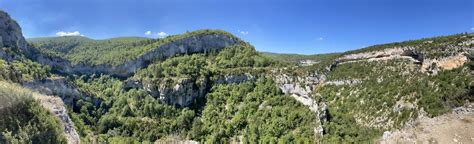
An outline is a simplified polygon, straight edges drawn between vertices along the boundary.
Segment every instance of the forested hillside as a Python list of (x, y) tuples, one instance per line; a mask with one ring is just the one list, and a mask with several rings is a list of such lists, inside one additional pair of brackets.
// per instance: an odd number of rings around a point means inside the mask
[(178, 35), (174, 35), (161, 39), (154, 39), (138, 37), (124, 37), (101, 40), (95, 40), (80, 36), (53, 37), (47, 38), (34, 38), (26, 40), (34, 47), (39, 49), (44, 54), (52, 56), (57, 56), (70, 61), (74, 64), (82, 63), (88, 65), (98, 65), (102, 64), (113, 65), (119, 65), (135, 59), (142, 55), (159, 46), (174, 42), (174, 41), (188, 37), (197, 37), (201, 35), (206, 35), (221, 34), (233, 37), (232, 35), (226, 32), (218, 30), (200, 30)]
[(60, 121), (33, 99), (30, 91), (21, 87), (49, 96), (58, 96), (64, 103), (79, 138), (82, 143), (151, 143), (155, 142), (250, 143), (373, 143), (385, 133), (404, 127), (421, 116), (434, 117), (449, 113), (452, 109), (474, 102), (473, 51), (474, 35), (469, 33), (372, 46), (367, 48), (341, 53), (313, 55), (300, 55), (260, 53), (249, 43), (221, 30), (201, 30), (159, 39), (129, 37), (95, 40), (84, 37), (31, 38), (26, 43), (17, 24), (4, 12), (0, 11), (0, 59), (0, 132), (0, 143), (30, 142), (47, 143), (63, 143), (67, 140), (60, 132), (68, 133), (66, 129), (61, 129)]

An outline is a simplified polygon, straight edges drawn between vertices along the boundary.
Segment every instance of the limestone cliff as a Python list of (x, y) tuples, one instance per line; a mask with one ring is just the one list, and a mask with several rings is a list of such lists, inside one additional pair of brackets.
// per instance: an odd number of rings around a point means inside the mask
[(318, 101), (313, 98), (318, 97), (322, 97), (314, 91), (315, 86), (316, 86), (323, 82), (326, 78), (326, 74), (310, 74), (307, 76), (291, 76), (274, 70), (275, 75), (274, 78), (277, 85), (282, 91), (284, 93), (290, 96), (302, 104), (306, 106), (313, 112), (316, 114), (317, 118), (319, 125), (318, 127), (314, 128), (315, 133), (322, 136), (324, 131), (322, 126), (323, 122), (327, 120), (327, 105), (322, 101)]
[(92, 65), (84, 64), (72, 64), (70, 61), (57, 57), (42, 55), (43, 54), (30, 55), (31, 58), (43, 64), (50, 65), (60, 73), (71, 74), (106, 74), (113, 75), (119, 77), (127, 77), (132, 75), (138, 70), (147, 66), (153, 61), (157, 59), (163, 59), (177, 55), (183, 54), (187, 54), (204, 52), (217, 51), (226, 47), (241, 42), (237, 39), (223, 34), (206, 34), (200, 35), (190, 36), (179, 39), (172, 42), (161, 45), (146, 53), (133, 60), (127, 62), (123, 64), (115, 66), (107, 64)]
[[(54, 78), (50, 78), (43, 80), (37, 80), (29, 82), (25, 82), (21, 85), (24, 87), (32, 90), (45, 95), (54, 95), (59, 96), (63, 99), (65, 103), (69, 105), (73, 105), (74, 100), (77, 100), (82, 98), (86, 96), (86, 94), (85, 94), (79, 90), (76, 86), (66, 80), (66, 78), (60, 77), (56, 77)], [(98, 103), (98, 100), (96, 100), (96, 103)]]
[(11, 19), (11, 17), (5, 12), (0, 10), (0, 58), (4, 59), (8, 61), (19, 58), (19, 53), (27, 51), (27, 43), (24, 38), (22, 34), (21, 29), (17, 22)]

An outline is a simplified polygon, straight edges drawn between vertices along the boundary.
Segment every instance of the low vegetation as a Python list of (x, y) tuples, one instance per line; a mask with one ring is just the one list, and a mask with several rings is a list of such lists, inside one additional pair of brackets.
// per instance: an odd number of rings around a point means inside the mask
[(47, 110), (41, 106), (38, 102), (33, 99), (30, 91), (25, 90), (19, 86), (2, 81), (0, 81), (0, 114), (3, 116), (0, 116), (0, 143), (29, 143), (33, 142), (41, 144), (58, 143), (66, 143), (66, 140), (62, 132), (62, 127), (58, 120)]

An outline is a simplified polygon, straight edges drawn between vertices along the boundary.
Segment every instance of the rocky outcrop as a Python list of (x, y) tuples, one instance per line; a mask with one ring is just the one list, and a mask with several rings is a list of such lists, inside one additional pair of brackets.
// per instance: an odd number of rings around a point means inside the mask
[(164, 103), (181, 107), (186, 107), (190, 105), (200, 98), (204, 97), (210, 85), (209, 79), (206, 76), (203, 80), (198, 80), (194, 78), (166, 78), (159, 82), (153, 82), (134, 80), (132, 79), (125, 82), (122, 88), (123, 90), (127, 91), (131, 89), (143, 89), (149, 93), (152, 96), (160, 100)]
[(436, 74), (441, 70), (449, 70), (462, 66), (466, 63), (468, 62), (468, 58), (465, 55), (465, 53), (460, 53), (460, 54), (453, 56), (436, 59), (430, 59), (426, 60), (422, 63), (422, 67), (421, 71), (424, 72), (426, 72), (432, 74)]
[(80, 138), (76, 130), (75, 129), (74, 124), (69, 116), (64, 104), (61, 98), (54, 96), (48, 96), (35, 93), (33, 93), (33, 97), (38, 101), (42, 104), (41, 105), (53, 113), (53, 115), (59, 119), (61, 124), (63, 127), (63, 132), (67, 140), (68, 144), (79, 144), (80, 142)]
[(350, 62), (363, 61), (361, 60), (372, 61), (373, 61), (395, 59), (403, 58), (408, 59), (416, 63), (422, 63), (423, 61), (423, 56), (420, 52), (416, 51), (415, 47), (394, 47), (396, 48), (391, 48), (383, 50), (377, 51), (366, 52), (353, 54), (345, 55), (343, 57), (336, 59), (336, 62), (341, 63), (339, 64)]
[(304, 77), (292, 76), (285, 74), (280, 74), (276, 75), (274, 79), (278, 86), (282, 91), (284, 93), (289, 95), (299, 102), (306, 106), (313, 112), (316, 114), (319, 126), (314, 129), (315, 133), (320, 134), (318, 135), (323, 135), (322, 123), (327, 120), (327, 105), (323, 102), (314, 101), (313, 97), (321, 97), (320, 95), (312, 96), (314, 87), (326, 79), (325, 75), (318, 75), (316, 74)]
[(207, 77), (201, 78), (201, 81), (194, 78), (165, 78), (157, 82), (136, 80), (132, 79), (125, 81), (122, 87), (122, 90), (127, 91), (131, 89), (143, 89), (149, 93), (152, 96), (160, 100), (165, 103), (182, 107), (186, 107), (190, 105), (196, 101), (200, 98), (204, 97), (208, 90), (212, 84), (236, 84), (247, 81), (252, 81), (256, 80), (256, 76), (249, 73), (242, 73), (244, 74), (226, 75), (218, 75), (215, 79), (211, 80)]
[(366, 61), (370, 62), (375, 61), (385, 60), (400, 59), (406, 59), (411, 61), (416, 64), (422, 65), (420, 71), (430, 74), (437, 74), (441, 70), (450, 70), (462, 66), (468, 62), (468, 58), (465, 56), (468, 50), (469, 51), (473, 49), (469, 45), (474, 41), (472, 40), (468, 41), (465, 41), (456, 46), (449, 45), (445, 47), (452, 50), (457, 52), (449, 53), (453, 56), (440, 57), (436, 58), (425, 58), (423, 52), (418, 51), (416, 47), (412, 46), (402, 47), (389, 48), (382, 50), (345, 55), (342, 57), (335, 60), (335, 65), (355, 62)]
[(0, 10), (0, 58), (10, 61), (19, 58), (19, 55), (15, 55), (14, 53), (20, 53), (28, 50), (27, 43), (22, 34), (21, 29), (17, 22), (12, 19), (11, 18), (6, 12)]
[(61, 97), (65, 103), (69, 105), (73, 105), (74, 100), (76, 100), (84, 97), (86, 95), (83, 93), (72, 84), (68, 82), (65, 78), (61, 77), (56, 77), (54, 78), (50, 78), (43, 80), (37, 80), (30, 82), (25, 82), (21, 85), (24, 87), (32, 90), (45, 95), (54, 95), (61, 96)]
[(179, 79), (176, 83), (172, 82), (169, 81), (162, 84), (155, 93), (159, 93), (159, 99), (164, 102), (168, 104), (177, 105), (183, 107), (191, 105), (194, 102), (199, 98), (203, 97), (206, 93), (209, 86), (208, 84), (208, 80), (206, 78), (204, 81), (196, 83), (196, 80), (192, 79), (184, 78), (186, 79)]
[(186, 37), (161, 45), (146, 53), (133, 60), (131, 60), (123, 64), (115, 66), (107, 64), (92, 65), (84, 64), (73, 64), (69, 61), (62, 59), (58, 57), (52, 57), (39, 54), (34, 55), (30, 55), (31, 58), (43, 64), (50, 65), (60, 73), (75, 74), (106, 74), (113, 75), (119, 77), (127, 77), (133, 74), (138, 70), (142, 68), (147, 66), (154, 60), (159, 59), (163, 59), (177, 55), (183, 54), (187, 54), (204, 52), (217, 51), (222, 49), (231, 45), (236, 44), (241, 41), (236, 38), (223, 34), (201, 34), (199, 35), (194, 35)]

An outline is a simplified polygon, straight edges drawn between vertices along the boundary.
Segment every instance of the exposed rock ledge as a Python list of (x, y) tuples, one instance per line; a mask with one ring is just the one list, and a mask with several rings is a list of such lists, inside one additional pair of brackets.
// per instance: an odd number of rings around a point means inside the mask
[[(23, 87), (27, 88), (39, 93), (46, 95), (54, 95), (61, 96), (61, 97), (65, 103), (69, 105), (73, 105), (74, 100), (80, 99), (81, 98), (85, 96), (85, 94), (83, 93), (72, 84), (68, 82), (65, 78), (61, 77), (57, 77), (53, 78), (49, 78), (44, 80), (37, 80), (30, 82), (23, 82)], [(96, 105), (98, 102), (98, 100), (95, 100)]]
[[(401, 47), (389, 48), (384, 50), (367, 52), (346, 55), (340, 58), (336, 59), (335, 64), (333, 65), (364, 61), (368, 61), (368, 62), (384, 60), (401, 59), (406, 59), (411, 61), (417, 64), (421, 64), (421, 68), (420, 71), (430, 74), (437, 74), (438, 71), (443, 70), (450, 70), (461, 66), (468, 62), (468, 58), (465, 56), (467, 51), (473, 49), (470, 47), (462, 47), (466, 45), (460, 45), (460, 49), (464, 52), (460, 52), (453, 56), (444, 57), (435, 59), (428, 59), (424, 57), (422, 52), (418, 52), (415, 47)], [(471, 40), (467, 42), (472, 42)]]
[(325, 75), (316, 75), (304, 77), (297, 77), (291, 76), (284, 74), (276, 74), (274, 79), (278, 86), (284, 93), (289, 95), (299, 102), (306, 106), (308, 106), (310, 110), (316, 114), (319, 125), (320, 126), (314, 129), (315, 133), (320, 134), (318, 135), (323, 135), (322, 123), (327, 120), (327, 115), (326, 113), (327, 109), (327, 105), (323, 102), (318, 102), (314, 100), (311, 95), (313, 92), (313, 87), (325, 80)]
[[(198, 99), (205, 96), (206, 92), (210, 87), (211, 80), (207, 76), (201, 80), (197, 80), (194, 78), (172, 78), (168, 80), (164, 80), (160, 85), (156, 85), (156, 82), (151, 82), (135, 80), (131, 79), (126, 81), (125, 82), (122, 88), (123, 90), (127, 91), (134, 88), (139, 89), (143, 89), (147, 91), (150, 95), (160, 100), (165, 103), (172, 105), (176, 105), (181, 107), (185, 107), (190, 105)], [(233, 75), (220, 75), (216, 77), (215, 84), (234, 84), (243, 82), (256, 80), (255, 76), (248, 73), (243, 74)]]
[(74, 127), (74, 123), (71, 120), (68, 114), (63, 102), (61, 98), (54, 96), (47, 96), (35, 93), (33, 93), (33, 95), (34, 99), (35, 99), (41, 103), (41, 105), (52, 112), (54, 116), (56, 116), (60, 121), (63, 127), (63, 132), (67, 140), (68, 144), (79, 144), (80, 142), (80, 138), (77, 132)]
[(468, 62), (468, 58), (465, 55), (465, 53), (460, 53), (460, 54), (453, 56), (443, 58), (439, 59), (432, 59), (426, 60), (423, 62), (421, 71), (430, 73), (435, 74), (440, 70), (450, 70), (461, 66)]
[(415, 50), (415, 47), (394, 47), (396, 48), (391, 48), (383, 50), (359, 53), (346, 55), (336, 60), (337, 62), (341, 63), (359, 60), (365, 59), (369, 61), (385, 60), (389, 59), (402, 58), (406, 58), (418, 63), (424, 62), (423, 61), (423, 55)]
[(197, 99), (205, 96), (207, 90), (210, 86), (209, 84), (209, 80), (206, 76), (204, 79), (198, 81), (197, 79), (193, 78), (170, 78), (162, 80), (162, 82), (154, 82), (134, 80), (133, 79), (125, 81), (124, 85), (123, 85), (122, 89), (126, 91), (130, 89), (143, 89), (149, 93), (152, 96), (167, 104), (174, 105), (182, 107), (186, 107), (194, 103)]

